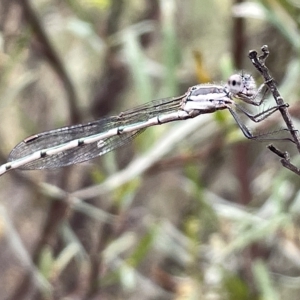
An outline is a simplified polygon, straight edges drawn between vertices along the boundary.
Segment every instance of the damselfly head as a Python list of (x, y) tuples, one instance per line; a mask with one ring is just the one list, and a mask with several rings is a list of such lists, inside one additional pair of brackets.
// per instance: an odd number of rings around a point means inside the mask
[(228, 87), (231, 93), (236, 94), (234, 95), (241, 94), (242, 94), (246, 96), (252, 96), (256, 94), (256, 84), (253, 78), (250, 74), (246, 74), (242, 73), (243, 74), (235, 74), (230, 76), (228, 80)]

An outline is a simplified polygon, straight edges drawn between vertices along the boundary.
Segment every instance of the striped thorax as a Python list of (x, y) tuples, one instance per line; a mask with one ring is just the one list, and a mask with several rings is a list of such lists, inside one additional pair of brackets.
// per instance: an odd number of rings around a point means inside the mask
[(219, 110), (226, 109), (228, 104), (229, 105), (233, 103), (230, 97), (230, 92), (225, 87), (220, 85), (209, 84), (207, 85), (197, 85), (193, 86), (188, 89), (186, 97), (183, 102), (182, 109), (189, 112), (196, 110), (200, 111), (202, 113), (208, 113), (213, 112)]

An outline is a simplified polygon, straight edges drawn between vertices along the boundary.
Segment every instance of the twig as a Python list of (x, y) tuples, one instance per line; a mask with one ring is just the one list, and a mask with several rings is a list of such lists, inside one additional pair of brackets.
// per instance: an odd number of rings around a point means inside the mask
[(300, 175), (300, 169), (298, 168), (290, 162), (290, 157), (288, 152), (287, 151), (283, 152), (277, 148), (273, 145), (269, 145), (268, 147), (270, 151), (274, 152), (277, 156), (281, 157), (280, 163), (286, 168), (290, 170), (298, 175)]
[[(293, 138), (292, 140), (296, 144), (299, 154), (300, 152), (300, 140), (299, 131), (295, 127), (292, 121), (291, 117), (287, 108), (288, 107), (285, 103), (278, 90), (276, 84), (269, 71), (265, 64), (266, 59), (269, 55), (269, 50), (267, 44), (261, 47), (262, 54), (258, 56), (257, 51), (253, 50), (249, 50), (249, 57), (252, 63), (255, 67), (262, 75), (265, 81), (265, 85), (267, 85), (271, 92), (278, 106), (280, 106), (279, 110)], [(288, 152), (283, 152), (277, 148), (273, 145), (269, 145), (268, 148), (274, 153), (278, 156), (281, 157), (281, 161), (282, 165), (298, 175), (300, 175), (300, 169), (293, 165), (290, 161), (290, 157)]]
[(26, 0), (19, 2), (23, 10), (24, 15), (27, 22), (31, 27), (34, 34), (32, 40), (33, 44), (38, 51), (46, 58), (50, 65), (62, 81), (64, 85), (67, 95), (68, 99), (68, 103), (70, 115), (70, 120), (72, 124), (80, 123), (81, 119), (80, 112), (78, 105), (78, 99), (76, 91), (70, 78), (59, 56), (56, 52), (51, 43), (46, 32), (43, 27), (37, 15), (31, 5), (30, 1)]
[[(252, 189), (250, 185), (250, 172), (245, 172), (245, 170), (250, 170), (249, 147), (245, 142), (240, 142), (235, 144), (233, 148), (234, 154), (234, 165), (235, 175), (239, 185), (238, 188), (239, 193), (237, 200), (240, 204), (246, 204), (250, 203), (253, 197), (252, 193)], [(232, 37), (231, 42), (232, 52), (232, 56), (235, 68), (241, 70), (243, 69), (245, 57), (244, 53), (247, 48), (247, 40), (246, 19), (241, 17), (234, 17), (232, 20)], [(245, 0), (234, 0), (232, 5), (237, 5), (241, 4)], [(247, 274), (249, 265), (244, 269), (245, 265), (244, 265), (243, 269)], [(246, 264), (250, 261), (249, 258), (245, 258), (245, 264)]]
[(287, 108), (284, 104), (285, 104), (277, 88), (274, 80), (271, 76), (268, 69), (265, 64), (265, 62), (269, 54), (269, 50), (267, 44), (261, 47), (262, 53), (259, 57), (254, 49), (249, 52), (249, 57), (251, 61), (256, 68), (262, 75), (265, 80), (265, 84), (267, 85), (271, 92), (278, 106), (280, 106), (279, 111), (280, 111), (285, 122), (291, 134), (300, 154), (300, 138), (299, 133), (296, 129), (293, 123), (290, 115)]

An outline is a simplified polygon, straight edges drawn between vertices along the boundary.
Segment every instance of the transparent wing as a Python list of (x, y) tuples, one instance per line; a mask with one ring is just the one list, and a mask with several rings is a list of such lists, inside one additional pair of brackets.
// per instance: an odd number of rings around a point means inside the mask
[[(145, 121), (152, 117), (165, 113), (178, 110), (183, 96), (178, 97), (168, 98), (153, 101), (122, 113), (117, 116), (103, 118), (93, 122), (67, 127), (57, 129), (41, 133), (28, 138), (18, 144), (11, 152), (7, 161), (13, 161), (22, 158), (35, 152), (61, 145), (74, 140), (105, 132), (110, 129)], [(81, 145), (54, 155), (43, 157), (22, 166), (19, 169), (34, 169), (55, 168), (74, 164), (86, 161), (106, 153), (124, 145), (129, 142), (145, 129), (134, 131), (110, 137), (94, 143)]]

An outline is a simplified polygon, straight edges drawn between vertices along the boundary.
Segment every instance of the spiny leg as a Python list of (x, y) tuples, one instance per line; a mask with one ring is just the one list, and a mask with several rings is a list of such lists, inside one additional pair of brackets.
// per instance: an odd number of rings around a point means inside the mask
[[(253, 135), (247, 127), (241, 120), (237, 113), (229, 106), (228, 105), (228, 109), (232, 115), (236, 122), (239, 127), (246, 138), (251, 140), (266, 141), (272, 141), (277, 140), (286, 141), (290, 141), (294, 143), (294, 141), (290, 138), (278, 138), (280, 139), (273, 138), (269, 138), (270, 134), (273, 134), (271, 133), (266, 133), (255, 135)], [(277, 132), (289, 130), (287, 129), (282, 129), (272, 133), (277, 133)]]
[(259, 113), (254, 115), (250, 113), (243, 107), (237, 104), (236, 103), (236, 108), (246, 115), (248, 117), (253, 121), (257, 123), (262, 121), (274, 113), (282, 107), (288, 107), (290, 106), (286, 103), (282, 105), (277, 105), (267, 109)]
[(238, 98), (243, 101), (249, 104), (256, 106), (260, 106), (266, 99), (266, 94), (269, 89), (267, 85), (264, 82), (258, 89), (254, 95), (250, 96), (248, 96), (242, 93), (238, 94), (237, 97)]

